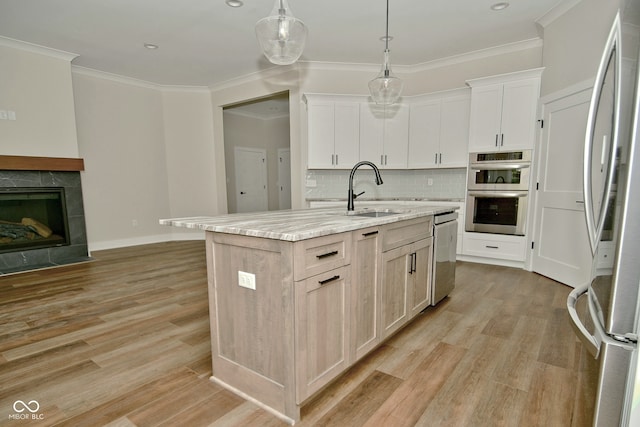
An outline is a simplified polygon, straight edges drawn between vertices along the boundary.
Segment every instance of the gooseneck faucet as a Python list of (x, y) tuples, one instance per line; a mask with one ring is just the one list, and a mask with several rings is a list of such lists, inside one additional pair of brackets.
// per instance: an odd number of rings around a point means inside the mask
[(364, 191), (358, 194), (354, 194), (353, 189), (353, 179), (356, 171), (359, 167), (363, 165), (367, 165), (371, 167), (374, 171), (375, 175), (375, 181), (377, 185), (383, 184), (379, 169), (377, 168), (375, 164), (369, 161), (360, 161), (353, 167), (350, 173), (348, 191), (348, 202), (347, 211), (354, 211), (354, 200), (359, 196), (364, 193)]

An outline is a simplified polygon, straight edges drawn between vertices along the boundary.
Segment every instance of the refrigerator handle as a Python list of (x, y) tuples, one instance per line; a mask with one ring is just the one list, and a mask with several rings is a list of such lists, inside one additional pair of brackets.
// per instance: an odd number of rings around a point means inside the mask
[(569, 295), (567, 299), (567, 308), (570, 316), (571, 324), (577, 336), (585, 346), (589, 352), (594, 358), (598, 358), (599, 348), (599, 344), (595, 337), (590, 333), (581, 321), (576, 310), (576, 305), (579, 298), (588, 292), (589, 284), (584, 285), (574, 289)]

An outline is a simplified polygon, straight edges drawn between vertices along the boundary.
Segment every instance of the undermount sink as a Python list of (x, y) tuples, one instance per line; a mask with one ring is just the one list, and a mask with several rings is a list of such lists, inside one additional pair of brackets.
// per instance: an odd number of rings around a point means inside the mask
[(400, 210), (388, 209), (364, 209), (352, 211), (347, 211), (346, 215), (351, 216), (366, 217), (370, 217), (374, 218), (379, 217), (383, 217), (405, 213), (408, 211), (404, 210)]
[(401, 212), (385, 211), (370, 211), (368, 212), (364, 212), (352, 214), (353, 216), (370, 217), (382, 217), (399, 214)]

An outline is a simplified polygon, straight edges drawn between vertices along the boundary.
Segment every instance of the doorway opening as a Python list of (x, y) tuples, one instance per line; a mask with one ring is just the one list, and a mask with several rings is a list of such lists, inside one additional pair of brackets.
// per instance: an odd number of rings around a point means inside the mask
[(290, 147), (289, 98), (288, 91), (271, 96), (228, 106), (223, 109), (227, 204), (229, 213), (268, 211), (287, 209), (291, 208), (291, 192), (289, 151)]

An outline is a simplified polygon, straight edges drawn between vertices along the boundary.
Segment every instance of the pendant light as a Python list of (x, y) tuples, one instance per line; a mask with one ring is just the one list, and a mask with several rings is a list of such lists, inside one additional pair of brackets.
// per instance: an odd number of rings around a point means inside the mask
[(403, 82), (392, 74), (390, 65), (389, 56), (390, 52), (388, 47), (389, 37), (388, 33), (389, 11), (389, 0), (387, 0), (386, 21), (385, 47), (382, 67), (381, 71), (375, 79), (371, 80), (368, 84), (371, 96), (377, 104), (386, 105), (394, 104), (400, 98), (403, 86)]
[(292, 15), (287, 0), (276, 0), (275, 5), (269, 16), (261, 19), (257, 22), (255, 27), (256, 35), (262, 50), (267, 59), (272, 63), (279, 65), (287, 65), (295, 63), (301, 55), (303, 51), (307, 34), (307, 28), (303, 22)]

